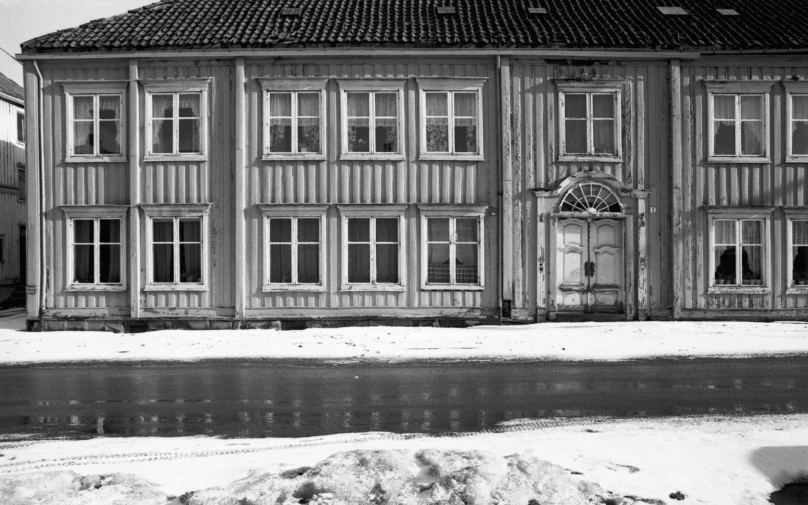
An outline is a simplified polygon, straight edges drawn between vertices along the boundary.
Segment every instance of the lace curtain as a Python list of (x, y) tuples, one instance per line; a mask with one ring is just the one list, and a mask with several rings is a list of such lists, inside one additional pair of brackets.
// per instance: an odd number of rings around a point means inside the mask
[(94, 98), (91, 96), (77, 96), (73, 98), (73, 153), (77, 155), (92, 155), (95, 153), (94, 146), (94, 113), (93, 106)]

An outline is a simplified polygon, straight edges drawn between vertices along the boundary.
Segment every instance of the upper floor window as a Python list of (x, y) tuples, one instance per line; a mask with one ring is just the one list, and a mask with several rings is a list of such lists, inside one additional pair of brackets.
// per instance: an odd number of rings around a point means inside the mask
[(402, 137), (403, 131), (403, 90), (405, 81), (398, 79), (386, 79), (382, 80), (339, 80), (342, 100), (342, 159), (383, 158), (401, 159), (403, 155)]
[(478, 78), (461, 79), (417, 78), (420, 90), (420, 131), (421, 159), (458, 159), (483, 160), (482, 88), (485, 80)]
[(621, 99), (622, 81), (558, 81), (560, 121), (559, 134), (561, 159), (575, 160), (581, 158), (615, 160), (621, 155)]
[(307, 204), (299, 205), (287, 205), (265, 204), (260, 206), (264, 219), (264, 276), (263, 291), (323, 291), (325, 226), (325, 213), (328, 206)]
[(23, 112), (17, 112), (16, 124), (17, 134), (17, 142), (21, 144), (25, 144), (25, 117)]
[(709, 115), (708, 122), (708, 160), (719, 162), (755, 162), (768, 161), (768, 108), (770, 83), (746, 81), (728, 83), (707, 83)]
[(264, 125), (263, 130), (264, 146), (263, 159), (305, 158), (303, 159), (325, 159), (325, 79), (260, 79), (264, 95)]
[(786, 155), (786, 161), (791, 161), (805, 163), (808, 159), (808, 83), (797, 81), (783, 81), (787, 92), (786, 109), (787, 124), (786, 129), (787, 150)]
[(93, 82), (67, 82), (62, 84), (66, 95), (67, 131), (66, 130), (67, 148), (66, 161), (125, 161), (125, 147), (126, 143), (125, 126), (125, 98), (126, 83), (97, 81)]
[(125, 225), (126, 207), (118, 206), (64, 206), (63, 210), (67, 218), (67, 289), (72, 290), (125, 290)]
[(709, 288), (713, 291), (739, 288), (746, 289), (771, 289), (769, 233), (771, 209), (730, 207), (709, 207), (708, 212), (710, 227), (710, 247), (711, 251), (710, 264), (712, 275)]
[(145, 290), (152, 291), (165, 291), (169, 290), (186, 291), (195, 291), (206, 290), (208, 285), (208, 239), (207, 226), (209, 204), (169, 204), (163, 205), (143, 204), (143, 208), (147, 218), (147, 247), (148, 283)]
[(484, 286), (484, 228), (485, 206), (473, 205), (419, 205), (422, 217), (422, 258), (421, 289), (430, 290), (481, 290)]
[(208, 79), (189, 79), (185, 80), (156, 80), (143, 82), (146, 93), (146, 114), (147, 130), (146, 139), (147, 151), (146, 160), (183, 159), (205, 159), (207, 150), (207, 99)]

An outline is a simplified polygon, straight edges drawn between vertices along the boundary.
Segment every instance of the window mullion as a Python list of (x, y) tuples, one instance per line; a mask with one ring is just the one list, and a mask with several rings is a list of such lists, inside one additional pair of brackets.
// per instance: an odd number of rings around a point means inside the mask
[(299, 96), (297, 92), (290, 93), (291, 101), (291, 114), (292, 116), (290, 121), (292, 129), (291, 136), (292, 134), (292, 147), (291, 152), (296, 154), (299, 153), (298, 138), (298, 96)]
[(376, 284), (376, 229), (375, 224), (376, 218), (370, 218), (369, 226), (370, 226), (369, 234), (370, 264), (370, 268), (369, 277), (371, 284)]
[(446, 92), (447, 100), (447, 119), (448, 139), (449, 143), (448, 148), (448, 152), (455, 155), (454, 122), (454, 92)]
[(173, 218), (174, 223), (173, 230), (173, 235), (174, 270), (173, 275), (174, 273), (173, 283), (179, 283), (180, 277), (180, 233), (179, 229), (180, 223), (180, 219), (177, 217)]
[(100, 136), (99, 134), (100, 130), (99, 113), (100, 97), (97, 93), (93, 95), (93, 152), (94, 156), (98, 156), (100, 151)]
[(456, 225), (455, 218), (449, 218), (449, 270), (450, 276), (449, 283), (453, 285), (456, 283), (456, 235)]
[(298, 259), (298, 218), (292, 218), (291, 223), (291, 234), (290, 241), (292, 273), (292, 277), (291, 280), (292, 284), (298, 284), (298, 272), (299, 268)]
[(742, 278), (743, 268), (742, 270), (743, 246), (743, 241), (742, 237), (743, 225), (744, 220), (737, 220), (736, 243), (736, 279), (736, 285), (743, 285)]
[(94, 224), (94, 262), (93, 266), (94, 276), (94, 284), (99, 284), (100, 280), (100, 220), (96, 218), (93, 220)]
[(742, 138), (741, 134), (742, 126), (743, 122), (741, 114), (741, 95), (735, 95), (736, 103), (736, 115), (735, 130), (736, 152), (736, 156), (741, 156), (743, 151), (741, 143)]
[(594, 127), (593, 100), (593, 93), (586, 93), (587, 120), (587, 151), (590, 155), (595, 153), (593, 135)]
[(375, 106), (375, 92), (369, 92), (369, 113), (368, 124), (369, 130), (368, 134), (369, 136), (369, 153), (372, 154), (376, 153), (375, 138), (375, 121), (376, 117)]

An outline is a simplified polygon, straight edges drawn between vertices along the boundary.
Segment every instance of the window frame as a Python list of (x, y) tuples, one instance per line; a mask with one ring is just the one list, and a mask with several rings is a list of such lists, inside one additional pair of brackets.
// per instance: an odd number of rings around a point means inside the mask
[[(461, 205), (423, 204), (418, 206), (420, 213), (420, 238), (421, 258), (420, 289), (426, 291), (485, 291), (485, 242), (486, 238), (485, 234), (486, 218), (488, 205)], [(427, 284), (428, 270), (427, 266), (428, 256), (428, 222), (429, 218), (450, 218), (450, 230), (454, 229), (453, 221), (458, 218), (476, 218), (478, 222), (478, 274), (479, 282), (475, 284)], [(456, 246), (456, 240), (450, 231), (450, 260), (453, 256), (452, 251)], [(456, 276), (450, 273), (451, 278)]]
[[(321, 161), (326, 160), (327, 152), (327, 137), (326, 130), (327, 126), (326, 115), (327, 110), (326, 103), (327, 96), (326, 91), (328, 79), (324, 78), (287, 78), (283, 79), (261, 77), (257, 78), (261, 86), (262, 108), (262, 133), (263, 139), (262, 160), (306, 160)], [(302, 153), (294, 151), (289, 153), (276, 153), (270, 152), (270, 96), (271, 92), (292, 93), (292, 121), (293, 147), (296, 151), (299, 147), (296, 142), (297, 136), (296, 122), (298, 118), (295, 113), (298, 93), (307, 93), (318, 92), (320, 98), (319, 117), (321, 153)]]
[[(71, 81), (61, 83), (64, 92), (65, 102), (65, 162), (69, 163), (94, 162), (124, 162), (128, 160), (127, 149), (128, 140), (127, 129), (128, 125), (127, 112), (127, 99), (126, 94), (128, 87), (128, 81)], [(100, 149), (96, 141), (93, 155), (74, 154), (74, 98), (78, 96), (92, 96), (95, 104), (98, 100), (100, 95), (118, 95), (120, 106), (120, 154), (95, 154)], [(97, 127), (99, 119), (96, 114), (93, 122)]]
[[(281, 204), (259, 204), (258, 207), (262, 213), (263, 247), (263, 260), (262, 291), (266, 293), (273, 292), (325, 292), (326, 286), (326, 257), (327, 253), (326, 228), (326, 216), (328, 205), (308, 204), (285, 205)], [(301, 218), (315, 218), (319, 220), (320, 239), (319, 250), (320, 284), (302, 283), (271, 283), (270, 278), (271, 267), (270, 246), (270, 219), (292, 219), (296, 221)], [(292, 258), (297, 259), (297, 238), (294, 232), (297, 226), (293, 224)], [(298, 274), (298, 264), (294, 263), (293, 277), (296, 281)]]
[[(623, 107), (623, 88), (625, 84), (623, 80), (597, 80), (589, 81), (567, 80), (557, 80), (556, 85), (558, 96), (558, 132), (559, 140), (558, 161), (589, 161), (622, 162), (623, 127), (622, 123)], [(566, 153), (566, 128), (565, 103), (567, 94), (583, 94), (587, 96), (587, 153)], [(594, 138), (592, 105), (593, 101), (592, 96), (598, 94), (613, 95), (614, 105), (614, 138), (615, 154), (594, 153)]]
[[(17, 132), (16, 143), (21, 146), (24, 146), (26, 142), (25, 139), (25, 114), (23, 110), (16, 110), (16, 122)], [(21, 117), (22, 121), (20, 122)]]
[[(127, 244), (128, 214), (129, 206), (115, 205), (73, 205), (61, 207), (65, 217), (66, 251), (65, 257), (66, 265), (64, 270), (66, 274), (65, 283), (65, 291), (76, 292), (100, 291), (107, 292), (124, 292), (128, 290), (128, 278), (127, 259), (128, 249)], [(98, 251), (99, 245), (98, 222), (103, 219), (116, 219), (120, 220), (121, 273), (121, 282), (113, 284), (93, 283), (74, 283), (74, 233), (73, 224), (75, 220), (93, 220), (95, 233), (95, 250)], [(96, 253), (95, 278), (98, 278), (99, 257)]]
[[(703, 81), (707, 92), (707, 109), (706, 113), (708, 142), (707, 163), (771, 163), (771, 131), (772, 123), (770, 113), (772, 81), (752, 81), (746, 80), (733, 82), (723, 81)], [(742, 121), (740, 114), (740, 96), (751, 96), (760, 95), (763, 100), (762, 108), (763, 126), (763, 134), (762, 139), (763, 155), (743, 155), (741, 151), (742, 147), (740, 140), (741, 130), (740, 125)], [(716, 155), (714, 143), (715, 116), (714, 111), (714, 99), (716, 95), (736, 95), (736, 114), (735, 123), (736, 155)]]
[[(808, 82), (782, 81), (786, 91), (786, 163), (808, 163), (808, 153), (795, 155), (793, 152), (793, 134), (792, 130), (793, 118), (793, 96), (804, 96), (808, 97)], [(808, 118), (807, 120), (800, 120), (808, 123)]]
[[(208, 121), (210, 120), (208, 103), (211, 78), (188, 78), (186, 79), (165, 79), (145, 80), (141, 81), (144, 89), (145, 111), (144, 160), (145, 162), (164, 161), (208, 161)], [(175, 152), (169, 153), (152, 153), (153, 145), (153, 96), (157, 95), (172, 94), (175, 105), (179, 98), (179, 94), (200, 94), (199, 137), (200, 153), (178, 153), (179, 139), (179, 108), (174, 106), (175, 115), (172, 119), (174, 124), (173, 147)]]
[[(405, 213), (407, 204), (386, 205), (382, 204), (359, 204), (357, 205), (339, 205), (341, 238), (340, 242), (342, 250), (341, 258), (340, 291), (367, 292), (381, 291), (392, 292), (401, 292), (406, 290), (407, 283), (406, 244), (406, 224)], [(376, 262), (375, 218), (398, 218), (398, 267), (399, 283), (379, 283), (374, 281)], [(370, 283), (349, 283), (348, 278), (348, 220), (353, 218), (370, 219)]]
[[(211, 245), (209, 229), (209, 217), (211, 204), (139, 204), (145, 215), (145, 240), (146, 278), (143, 289), (146, 292), (176, 292), (209, 291), (211, 271), (209, 265), (209, 249)], [(154, 267), (153, 252), (153, 220), (158, 219), (170, 219), (174, 219), (174, 246), (175, 274), (178, 274), (179, 264), (178, 258), (179, 250), (179, 243), (176, 239), (179, 233), (178, 223), (180, 219), (201, 219), (201, 261), (202, 283), (181, 283), (176, 277), (174, 282), (168, 283), (155, 283), (153, 272)]]
[(27, 170), (23, 168), (17, 168), (17, 188), (18, 202), (27, 202)]
[[(340, 91), (340, 104), (341, 108), (340, 121), (341, 132), (340, 136), (341, 142), (340, 159), (348, 161), (371, 160), (391, 160), (403, 161), (405, 157), (404, 112), (404, 92), (406, 79), (338, 79), (337, 83)], [(369, 128), (375, 126), (375, 93), (396, 93), (397, 113), (397, 143), (400, 151), (393, 153), (378, 152), (372, 151), (365, 153), (348, 151), (348, 116), (347, 95), (352, 92), (359, 92), (370, 93), (370, 107)], [(375, 136), (371, 133), (370, 138), (371, 143), (375, 143)]]
[[(759, 294), (771, 293), (773, 287), (772, 260), (773, 256), (771, 238), (771, 227), (773, 207), (742, 207), (720, 206), (706, 206), (708, 221), (708, 255), (709, 273), (707, 277), (708, 285), (708, 294), (752, 293)], [(737, 220), (739, 229), (742, 221), (761, 221), (764, 225), (761, 233), (763, 253), (761, 273), (762, 277), (762, 285), (742, 285), (742, 274), (738, 278), (741, 283), (733, 285), (718, 285), (715, 281), (715, 224), (716, 220)], [(738, 247), (742, 237), (740, 230), (736, 230)], [(736, 262), (736, 272), (743, 265)]]
[[(421, 77), (415, 79), (418, 85), (419, 101), (418, 121), (419, 125), (419, 159), (426, 161), (450, 160), (459, 161), (485, 161), (484, 148), (484, 137), (483, 89), (488, 77), (450, 78), (429, 78)], [(426, 94), (430, 92), (444, 92), (449, 94), (474, 92), (477, 96), (477, 153), (454, 153), (453, 127), (455, 117), (453, 113), (454, 105), (454, 100), (448, 100), (448, 108), (447, 112), (450, 126), (448, 139), (450, 151), (441, 153), (427, 151), (426, 124)]]
[(786, 242), (785, 247), (787, 259), (787, 265), (786, 294), (796, 294), (803, 295), (808, 294), (808, 285), (800, 285), (794, 284), (793, 277), (793, 255), (792, 251), (794, 246), (793, 229), (793, 221), (808, 221), (808, 208), (804, 207), (798, 207), (792, 208), (784, 207), (783, 210), (785, 215), (786, 233)]

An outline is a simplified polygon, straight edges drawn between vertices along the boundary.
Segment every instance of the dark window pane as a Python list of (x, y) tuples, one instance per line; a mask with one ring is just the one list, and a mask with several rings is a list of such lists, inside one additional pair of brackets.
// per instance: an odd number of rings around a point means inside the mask
[(270, 242), (291, 242), (292, 233), (291, 232), (291, 219), (270, 219)]
[(434, 241), (449, 242), (449, 218), (430, 218), (427, 222), (427, 241)]
[(735, 285), (737, 281), (736, 278), (736, 246), (715, 246), (715, 262), (716, 266), (715, 277), (716, 284)]
[(742, 252), (742, 281), (743, 285), (762, 285), (762, 274), (763, 250), (762, 246), (745, 246), (741, 248)]
[(173, 95), (153, 95), (152, 102), (152, 114), (154, 118), (173, 118)]
[(85, 283), (89, 284), (94, 283), (94, 267), (95, 263), (94, 254), (94, 245), (76, 245), (74, 248), (74, 283)]
[(751, 155), (756, 156), (763, 155), (763, 121), (745, 121), (741, 123), (741, 142), (742, 150), (741, 154), (746, 155)]
[(478, 273), (478, 245), (457, 245), (456, 250), (456, 263), (455, 282), (458, 284), (476, 284), (479, 282)]
[(348, 137), (348, 152), (370, 152), (369, 138), (370, 140), (369, 120), (361, 118), (348, 118), (348, 129), (347, 133)]
[(587, 118), (586, 94), (566, 94), (564, 99), (565, 105), (565, 111), (564, 118)]
[(319, 242), (319, 234), (320, 220), (308, 218), (306, 219), (300, 218), (298, 221), (298, 242)]
[(375, 134), (376, 148), (376, 152), (385, 153), (394, 153), (399, 151), (398, 146), (397, 119), (383, 119), (376, 119), (376, 130)]
[(565, 125), (565, 147), (564, 152), (570, 154), (585, 154), (588, 152), (587, 139), (587, 125), (586, 120), (566, 120)]
[(615, 118), (614, 109), (614, 103), (615, 99), (614, 95), (601, 95), (595, 94), (592, 99), (593, 101), (593, 118)]
[(398, 251), (398, 244), (381, 244), (376, 246), (376, 283), (399, 283), (398, 272), (399, 264)]
[(320, 108), (319, 103), (320, 93), (298, 93), (298, 117), (320, 117)]
[(27, 199), (26, 170), (21, 168), (18, 172), (18, 189), (19, 187), (18, 200), (21, 201), (26, 201)]
[(792, 277), (794, 284), (801, 285), (808, 285), (808, 246), (803, 245), (794, 247), (793, 258), (793, 270)]
[(429, 244), (427, 254), (427, 283), (434, 284), (448, 284), (450, 281), (450, 275), (449, 254), (450, 246), (447, 244)]
[(202, 282), (201, 261), (201, 244), (180, 244), (180, 282), (187, 283), (195, 283)]
[(118, 121), (99, 121), (99, 135), (100, 139), (99, 150), (100, 154), (121, 154), (120, 139), (120, 130)]
[(320, 141), (320, 124), (318, 118), (300, 118), (298, 124), (298, 151), (301, 153), (317, 153), (321, 152)]
[(478, 242), (478, 220), (476, 219), (460, 218), (456, 220), (456, 226), (457, 242)]
[(477, 122), (476, 118), (459, 118), (455, 120), (455, 153), (477, 153)]
[(448, 139), (449, 127), (447, 118), (426, 118), (426, 134), (427, 152), (449, 152), (449, 141)]
[(74, 125), (73, 153), (77, 155), (94, 155), (94, 126), (92, 122), (88, 121), (76, 121)]
[(376, 221), (376, 242), (398, 242), (398, 219), (394, 218), (378, 218)]
[(152, 153), (173, 153), (173, 120), (153, 120), (152, 145)]
[(370, 244), (349, 244), (348, 249), (348, 283), (370, 283)]
[(120, 220), (116, 219), (102, 219), (100, 222), (100, 243), (116, 243), (120, 242)]
[(201, 151), (200, 144), (199, 123), (199, 119), (181, 119), (179, 122), (179, 153), (197, 153)]
[(594, 152), (597, 154), (616, 154), (615, 141), (615, 134), (614, 130), (615, 126), (614, 121), (606, 120), (593, 121)]
[(320, 284), (319, 259), (319, 245), (313, 244), (308, 245), (300, 245), (298, 248), (298, 283)]
[(108, 245), (102, 244), (99, 248), (99, 274), (101, 283), (121, 283), (121, 245)]
[(734, 122), (717, 121), (714, 126), (715, 130), (714, 145), (714, 154), (719, 155), (736, 155), (735, 138), (735, 123)]
[(120, 98), (116, 95), (103, 95), (99, 97), (99, 119), (105, 120), (120, 119)]
[(292, 283), (292, 278), (291, 249), (291, 244), (274, 244), (270, 246), (270, 282), (275, 283)]
[(352, 218), (348, 220), (348, 242), (368, 242), (370, 239), (370, 219), (364, 218)]
[(800, 121), (796, 121), (792, 123), (792, 154), (797, 155), (804, 155), (808, 154), (808, 122)]
[(25, 138), (25, 126), (24, 115), (18, 113), (17, 118), (17, 141), (24, 144)]
[(200, 100), (201, 96), (198, 94), (179, 94), (179, 117), (198, 118), (201, 116)]
[(270, 124), (270, 141), (270, 152), (275, 153), (288, 153), (292, 152), (292, 140), (291, 119), (283, 118), (279, 119), (271, 119)]
[(153, 220), (153, 235), (152, 240), (155, 242), (173, 242), (173, 220)]
[(174, 282), (173, 245), (169, 244), (154, 244), (153, 271), (154, 283)]
[(201, 221), (194, 219), (180, 219), (180, 242), (201, 242)]
[(90, 220), (74, 220), (74, 243), (94, 243), (94, 221)]

